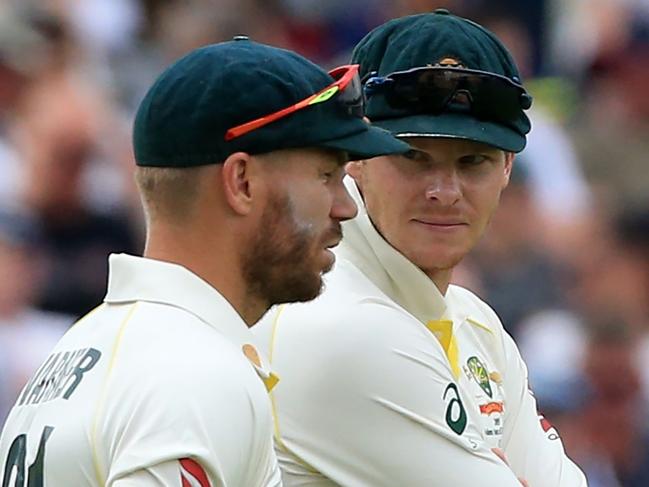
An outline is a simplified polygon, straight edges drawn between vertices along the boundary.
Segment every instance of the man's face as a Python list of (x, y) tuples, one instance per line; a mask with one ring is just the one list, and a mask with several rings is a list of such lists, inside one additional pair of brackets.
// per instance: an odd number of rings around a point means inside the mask
[(410, 138), (406, 141), (416, 149), (403, 156), (383, 156), (367, 162), (353, 162), (348, 167), (348, 172), (354, 177), (363, 195), (369, 216), (377, 229), (389, 243), (430, 276), (438, 272), (452, 269), (477, 244), (497, 206), (501, 192), (508, 182), (514, 155), (484, 144), (457, 139), (439, 138)]
[(342, 236), (340, 222), (355, 216), (357, 209), (342, 183), (344, 158), (339, 153), (322, 150), (297, 150), (279, 152), (283, 160), (267, 162), (277, 166), (270, 170), (267, 203), (262, 213), (259, 226), (248, 248), (244, 252), (244, 274), (251, 289), (271, 304), (299, 301), (307, 301), (316, 298), (322, 288), (322, 274), (329, 271), (334, 263), (334, 255), (330, 249), (339, 243)]

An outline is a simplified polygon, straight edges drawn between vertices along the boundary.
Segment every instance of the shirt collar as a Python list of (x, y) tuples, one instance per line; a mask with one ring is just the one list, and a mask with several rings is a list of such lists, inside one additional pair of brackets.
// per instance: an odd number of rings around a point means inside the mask
[(425, 324), (431, 320), (440, 320), (446, 311), (447, 306), (444, 297), (433, 282), (426, 274), (386, 241), (378, 232), (369, 218), (363, 199), (352, 177), (346, 177), (345, 184), (350, 194), (358, 206), (358, 216), (342, 224), (344, 237), (341, 243), (336, 249), (338, 256), (353, 263), (388, 296)]
[(265, 383), (273, 376), (266, 358), (261, 354), (251, 353), (250, 346), (256, 349), (254, 336), (241, 317), (224, 296), (208, 283), (186, 268), (178, 264), (124, 254), (112, 254), (109, 258), (109, 271), (108, 290), (103, 302), (114, 304), (120, 304), (139, 301), (166, 304), (182, 309), (194, 315), (217, 330), (242, 351)]

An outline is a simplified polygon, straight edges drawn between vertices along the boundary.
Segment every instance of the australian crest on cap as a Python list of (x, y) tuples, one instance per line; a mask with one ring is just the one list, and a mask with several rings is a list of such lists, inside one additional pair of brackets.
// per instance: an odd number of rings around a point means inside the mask
[(445, 56), (432, 65), (430, 66), (437, 67), (443, 67), (462, 68), (466, 67), (461, 60), (457, 58), (449, 56)]

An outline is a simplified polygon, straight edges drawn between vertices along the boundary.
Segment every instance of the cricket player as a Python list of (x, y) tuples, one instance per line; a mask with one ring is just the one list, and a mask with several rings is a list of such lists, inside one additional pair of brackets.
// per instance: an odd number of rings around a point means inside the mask
[(240, 487), (277, 486), (282, 484), (272, 444), (272, 419), (267, 391), (278, 380), (258, 351), (249, 328), (272, 304), (313, 298), (321, 291), (321, 275), (334, 264), (330, 249), (340, 241), (340, 222), (354, 216), (357, 210), (341, 182), (348, 153), (360, 158), (405, 151), (409, 146), (365, 122), (357, 66), (345, 66), (329, 74), (292, 52), (252, 42), (243, 38), (194, 50), (167, 69), (152, 86), (139, 107), (134, 126), (136, 177), (147, 218), (147, 238), (144, 256), (111, 255), (108, 291), (103, 303), (69, 330), (20, 394), (2, 432), (0, 443), (0, 486), (5, 487), (141, 487), (145, 486)]
[(502, 190), (507, 186), (515, 154), (524, 148), (530, 123), (524, 112), (532, 104), (509, 52), (493, 34), (473, 22), (440, 11), (392, 20), (370, 32), (355, 49), (352, 59), (360, 64), (368, 98), (368, 118), (405, 140), (415, 149), (405, 154), (349, 163), (347, 184), (359, 208), (358, 217), (343, 224), (343, 241), (337, 249), (337, 266), (327, 277), (323, 296), (310, 303), (274, 307), (255, 330), (282, 382), (272, 393), (278, 456), (286, 486), (405, 487), (521, 487), (582, 487), (587, 484), (581, 470), (566, 456), (558, 432), (537, 413), (535, 400), (528, 388), (526, 368), (515, 344), (492, 309), (469, 290), (450, 284), (454, 268), (479, 240), (496, 208)]

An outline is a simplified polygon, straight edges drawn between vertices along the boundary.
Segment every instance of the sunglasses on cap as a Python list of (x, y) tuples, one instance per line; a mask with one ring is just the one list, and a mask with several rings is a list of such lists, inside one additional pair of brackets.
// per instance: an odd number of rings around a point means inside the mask
[(275, 112), (237, 126), (230, 128), (225, 135), (225, 140), (229, 141), (276, 121), (304, 108), (328, 101), (335, 96), (334, 100), (348, 115), (363, 119), (365, 101), (362, 86), (358, 72), (359, 64), (341, 66), (334, 69), (328, 73), (336, 80), (334, 82), (316, 93), (290, 106)]
[(445, 111), (450, 110), (469, 112), (479, 119), (507, 124), (515, 123), (520, 117), (521, 111), (531, 107), (532, 98), (520, 84), (507, 77), (492, 73), (455, 67), (422, 67), (403, 71), (395, 72), (379, 78), (374, 72), (368, 75), (364, 85), (365, 94), (368, 99), (379, 94), (383, 95), (392, 108), (405, 110), (416, 113), (440, 114)]

